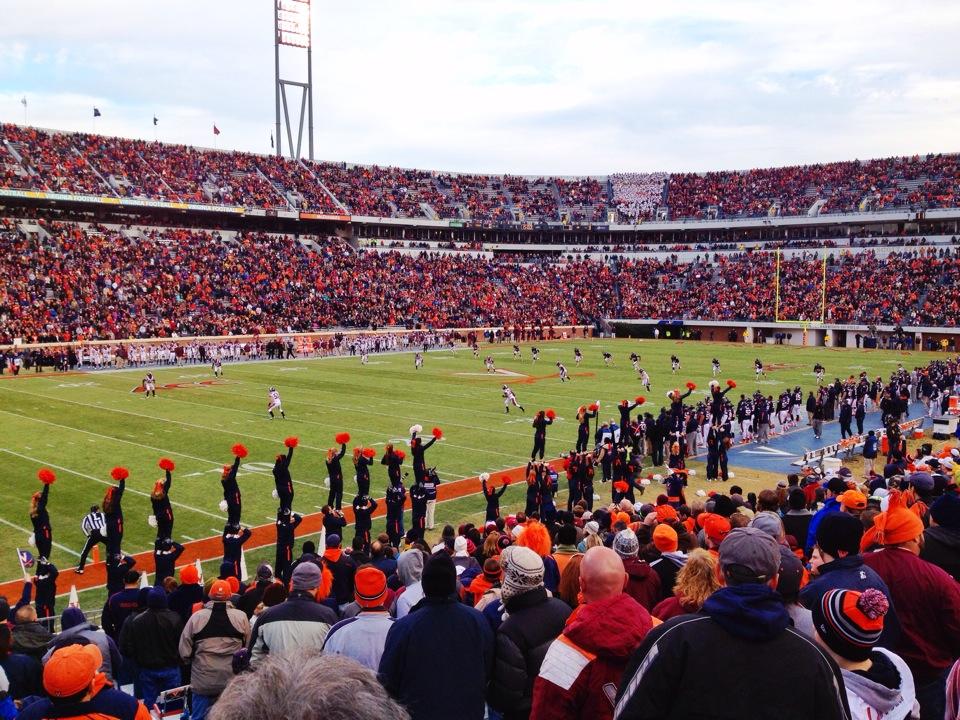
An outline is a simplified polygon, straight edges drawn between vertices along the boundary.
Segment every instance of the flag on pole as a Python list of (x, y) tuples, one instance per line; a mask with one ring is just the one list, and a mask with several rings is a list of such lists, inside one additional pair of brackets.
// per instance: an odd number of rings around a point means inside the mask
[(216, 135), (220, 135), (220, 131), (216, 125), (214, 123), (213, 128), (213, 133), (216, 137)]
[(99, 109), (95, 106), (93, 109), (93, 116), (94, 118), (99, 117), (101, 117), (101, 113)]
[(146, 571), (142, 571), (140, 578), (140, 589), (150, 588), (149, 575)]
[(158, 119), (154, 114), (153, 119), (153, 125), (156, 126), (157, 126), (158, 122)]
[(270, 138), (270, 146), (272, 150), (274, 147), (274, 137), (271, 131)]
[(240, 580), (245, 583), (248, 581), (249, 577), (245, 555), (243, 548), (241, 546), (240, 571)]
[(79, 599), (77, 590), (75, 585), (71, 585), (68, 602), (68, 607), (79, 607)]
[(202, 567), (199, 557), (195, 561), (195, 567), (197, 571), (199, 580), (199, 584), (202, 586), (204, 584)]
[(28, 551), (23, 551), (19, 548), (17, 548), (17, 553), (18, 559), (22, 572), (25, 581), (28, 582), (30, 581), (30, 577), (27, 571), (27, 566), (26, 561), (27, 557), (30, 557)]
[(28, 104), (27, 98), (24, 96), (21, 100), (21, 104), (26, 108)]

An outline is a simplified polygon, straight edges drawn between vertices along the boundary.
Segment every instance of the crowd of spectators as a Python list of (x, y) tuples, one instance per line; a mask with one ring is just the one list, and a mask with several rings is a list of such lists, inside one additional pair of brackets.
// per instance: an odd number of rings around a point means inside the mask
[(42, 233), (21, 233), (11, 220), (1, 220), (0, 237), (5, 251), (0, 261), (0, 314), (5, 342), (15, 337), (55, 341), (312, 331), (326, 328), (411, 325), (430, 327), (500, 326), (515, 323), (590, 324), (604, 318), (764, 321), (819, 320), (825, 296), (825, 320), (844, 323), (956, 326), (960, 304), (960, 251), (929, 247), (892, 252), (882, 258), (875, 250), (845, 251), (827, 257), (825, 288), (821, 254), (805, 253), (781, 258), (778, 282), (776, 256), (770, 252), (705, 253), (686, 263), (671, 257), (587, 259), (496, 255), (490, 258), (445, 252), (402, 253), (381, 248), (356, 251), (333, 237), (310, 249), (291, 236), (260, 233), (225, 234), (180, 228), (141, 229), (133, 234), (102, 226), (40, 220)]
[[(603, 179), (452, 174), (388, 167), (305, 161), (77, 133), (66, 134), (6, 124), (0, 126), (0, 187), (28, 187), (73, 193), (189, 201), (266, 208), (287, 207), (332, 213), (340, 209), (327, 190), (353, 215), (382, 217), (460, 219), (488, 222), (541, 221), (606, 222), (608, 212), (615, 209), (621, 222), (652, 219), (660, 208), (668, 210), (670, 219), (804, 215), (819, 201), (819, 213), (898, 208), (956, 207), (960, 201), (960, 164), (956, 155), (931, 155), (774, 168), (700, 173), (617, 173)], [(22, 158), (20, 162), (4, 146), (5, 142)]]

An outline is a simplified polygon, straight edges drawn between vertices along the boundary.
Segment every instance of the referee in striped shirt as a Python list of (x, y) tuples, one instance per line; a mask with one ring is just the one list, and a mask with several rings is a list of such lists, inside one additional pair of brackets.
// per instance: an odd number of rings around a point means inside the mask
[(88, 554), (97, 544), (103, 542), (106, 546), (106, 538), (107, 532), (106, 523), (106, 519), (99, 506), (94, 505), (83, 519), (81, 525), (82, 530), (87, 538), (80, 557), (78, 566), (76, 570), (76, 574), (83, 574)]

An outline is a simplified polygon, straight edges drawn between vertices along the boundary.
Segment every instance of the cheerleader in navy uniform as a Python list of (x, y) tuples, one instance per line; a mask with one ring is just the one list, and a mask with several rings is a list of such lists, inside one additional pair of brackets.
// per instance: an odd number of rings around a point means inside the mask
[(564, 460), (564, 467), (568, 484), (567, 512), (572, 512), (573, 507), (580, 499), (580, 479), (579, 474), (582, 457), (581, 453), (575, 453), (571, 452), (568, 457)]
[(410, 489), (411, 509), (412, 513), (411, 528), (417, 539), (423, 540), (424, 536), (428, 497), (426, 490), (422, 485), (415, 483)]
[(285, 582), (289, 581), (289, 575), (292, 559), (296, 528), (301, 524), (302, 518), (299, 514), (293, 513), (289, 508), (281, 506), (277, 512), (276, 526), (277, 538), (274, 570), (275, 576)]
[(107, 488), (102, 506), (106, 522), (106, 542), (108, 555), (120, 555), (121, 547), (124, 529), (123, 521), (122, 500), (126, 480), (130, 473), (125, 467), (114, 467), (111, 472), (111, 476), (119, 485)]
[(155, 586), (161, 586), (166, 578), (171, 577), (175, 577), (175, 563), (185, 550), (184, 546), (174, 541), (169, 537), (157, 537), (155, 541), (154, 551), (153, 551), (155, 571)]
[(540, 495), (542, 468), (542, 463), (531, 462), (527, 466), (526, 476), (527, 486), (525, 506), (525, 513), (527, 516), (539, 510), (540, 502)]
[(723, 421), (723, 416), (725, 412), (725, 395), (737, 386), (733, 380), (727, 380), (727, 387), (721, 391), (719, 382), (715, 380), (711, 380), (709, 385), (711, 393), (711, 401), (710, 406), (712, 423), (719, 424)]
[(410, 444), (412, 456), (412, 460), (415, 482), (423, 484), (426, 474), (425, 452), (442, 436), (438, 428), (434, 428), (433, 437), (428, 442), (424, 443), (418, 435), (422, 430), (422, 426), (415, 425), (410, 428), (411, 437)]
[(577, 412), (578, 430), (578, 434), (576, 446), (576, 453), (584, 452), (587, 450), (589, 441), (589, 430), (590, 420), (596, 418), (599, 410), (600, 402), (598, 401), (588, 407), (580, 406)]
[(584, 453), (581, 457), (581, 461), (578, 466), (577, 476), (580, 498), (587, 508), (592, 512), (595, 490), (594, 491), (595, 466), (594, 455), (590, 453)]
[(35, 606), (38, 619), (52, 632), (55, 612), (55, 603), (57, 592), (57, 578), (60, 572), (47, 558), (41, 558), (37, 561), (35, 577), (31, 580), (35, 583)]
[(153, 512), (151, 525), (157, 528), (157, 539), (172, 538), (173, 532), (174, 518), (169, 494), (172, 484), (172, 472), (175, 466), (173, 462), (167, 458), (162, 458), (157, 465), (164, 470), (165, 480), (157, 480), (151, 495), (151, 504)]
[(290, 465), (293, 453), (298, 444), (298, 437), (288, 437), (284, 442), (288, 449), (286, 455), (278, 454), (272, 471), (275, 483), (275, 491), (274, 495), (279, 501), (280, 507), (288, 509), (292, 508), (294, 493), (292, 477), (290, 471)]
[(404, 534), (403, 520), (404, 504), (407, 493), (402, 482), (396, 485), (390, 484), (386, 490), (386, 530), (392, 546), (399, 547)]
[(555, 521), (557, 513), (554, 496), (558, 488), (557, 476), (554, 470), (548, 466), (544, 466), (539, 478), (540, 486), (540, 501), (539, 510), (541, 522), (550, 525)]
[[(381, 460), (381, 465), (387, 466), (389, 484), (394, 485), (402, 482), (402, 463), (405, 458), (405, 454), (400, 450), (395, 450), (392, 444), (388, 443), (385, 447), (384, 454)], [(365, 488), (361, 487), (358, 491), (358, 496), (365, 496), (369, 495), (369, 477)], [(366, 493), (361, 491), (366, 489)]]
[(235, 524), (227, 523), (224, 527), (222, 535), (223, 554), (222, 563), (228, 563), (232, 566), (231, 569), (232, 575), (238, 579), (241, 579), (241, 569), (240, 564), (243, 545), (248, 541), (252, 534), (250, 528), (241, 528), (239, 524)]
[(618, 408), (620, 416), (620, 433), (618, 443), (621, 447), (631, 444), (632, 438), (632, 428), (630, 418), (630, 413), (637, 407), (645, 402), (645, 399), (638, 396), (632, 404), (628, 401), (624, 399), (618, 404)]
[(340, 510), (342, 506), (343, 486), (343, 472), (340, 460), (345, 456), (346, 446), (351, 436), (347, 433), (340, 433), (335, 436), (335, 440), (340, 446), (339, 453), (333, 448), (328, 449), (325, 459), (328, 474), (329, 490), (327, 504), (335, 509)]
[(237, 475), (241, 460), (247, 456), (247, 449), (242, 444), (236, 444), (232, 449), (235, 459), (232, 465), (223, 467), (221, 482), (223, 490), (223, 499), (220, 504), (220, 509), (228, 514), (227, 525), (239, 527), (242, 507), (242, 500)]
[(49, 497), (50, 486), (55, 480), (55, 474), (47, 468), (43, 468), (38, 473), (38, 478), (43, 485), (42, 491), (34, 493), (31, 499), (30, 515), (33, 531), (34, 545), (36, 546), (38, 558), (43, 559), (49, 559), (52, 551), (52, 529), (47, 505)]
[[(375, 455), (375, 451), (371, 448), (367, 448), (355, 447), (353, 451), (353, 462), (355, 467), (356, 479), (359, 494), (365, 495), (369, 494), (370, 482), (370, 467), (372, 466)], [(392, 445), (388, 445), (389, 450), (392, 450)]]
[(505, 492), (510, 482), (510, 478), (504, 478), (503, 483), (499, 490), (488, 483), (490, 478), (489, 473), (482, 473), (480, 476), (483, 494), (486, 501), (486, 509), (485, 522), (495, 522), (500, 516), (500, 499)]
[(532, 422), (535, 432), (533, 449), (531, 455), (531, 461), (535, 460), (538, 453), (540, 460), (544, 459), (546, 435), (546, 427), (552, 424), (556, 415), (552, 409), (544, 410), (538, 411)]

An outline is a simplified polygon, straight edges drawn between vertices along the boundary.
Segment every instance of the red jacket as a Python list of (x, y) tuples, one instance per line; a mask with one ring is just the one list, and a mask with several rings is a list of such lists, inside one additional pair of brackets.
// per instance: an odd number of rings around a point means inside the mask
[(878, 573), (889, 589), (902, 629), (899, 643), (893, 650), (903, 658), (912, 671), (917, 686), (928, 684), (934, 680), (960, 656), (960, 585), (942, 569), (904, 549), (888, 548), (863, 555), (864, 563)]
[(630, 596), (624, 593), (612, 598), (580, 606), (570, 617), (561, 636), (553, 642), (547, 652), (534, 685), (530, 720), (612, 720), (617, 688), (631, 654), (636, 650), (653, 625), (649, 613)]
[(622, 558), (624, 568), (629, 577), (628, 584), (624, 591), (649, 611), (661, 600), (662, 594), (660, 577), (647, 562), (640, 560), (636, 557)]
[(653, 609), (652, 614), (654, 617), (664, 622), (675, 617), (686, 614), (698, 613), (700, 609), (696, 604), (682, 600), (678, 595), (672, 595), (658, 603)]

